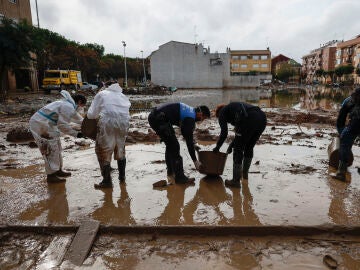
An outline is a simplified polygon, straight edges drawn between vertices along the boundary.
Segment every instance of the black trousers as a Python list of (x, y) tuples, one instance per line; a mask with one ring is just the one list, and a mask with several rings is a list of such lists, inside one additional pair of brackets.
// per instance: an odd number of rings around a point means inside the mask
[(151, 127), (165, 144), (166, 145), (165, 156), (168, 174), (172, 174), (175, 173), (175, 179), (179, 179), (185, 176), (184, 174), (182, 158), (180, 154), (180, 146), (178, 141), (176, 137), (174, 129), (172, 125), (166, 118), (165, 114), (154, 109), (149, 115), (148, 120)]
[(236, 134), (233, 147), (234, 148), (233, 161), (235, 163), (242, 163), (244, 157), (247, 158), (253, 158), (253, 150), (256, 143), (265, 129), (267, 121), (265, 113), (259, 108), (255, 108), (247, 111), (248, 116), (240, 122), (235, 124), (235, 130)]

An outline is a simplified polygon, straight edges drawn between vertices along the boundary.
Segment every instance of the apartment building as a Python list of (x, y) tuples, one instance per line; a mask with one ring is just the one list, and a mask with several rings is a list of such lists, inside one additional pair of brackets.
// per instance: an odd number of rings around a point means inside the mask
[(0, 17), (4, 17), (12, 19), (17, 22), (21, 19), (25, 19), (29, 22), (28, 23), (32, 24), (32, 18), (31, 13), (30, 0), (0, 0)]
[(355, 68), (352, 77), (354, 79), (354, 83), (359, 84), (360, 84), (360, 78), (358, 74), (357, 76), (356, 70), (360, 68), (360, 35), (359, 35), (354, 38), (340, 43), (338, 43), (338, 44), (336, 52), (336, 67), (343, 65), (351, 65)]
[[(35, 63), (31, 63), (29, 67), (26, 67), (14, 70), (13, 72), (9, 71), (5, 74), (5, 80), (3, 80), (3, 84), (2, 88), (7, 90), (8, 93), (17, 92), (23, 91), (29, 87), (34, 91), (39, 91), (37, 73), (35, 66)], [(31, 8), (30, 4), (30, 0), (0, 0), (0, 18), (5, 17), (14, 20), (16, 23), (23, 19), (27, 21), (30, 24), (32, 24)]]
[(266, 50), (229, 50), (230, 54), (230, 72), (231, 76), (234, 76), (248, 74), (271, 74), (271, 52), (268, 47)]
[(316, 74), (316, 70), (322, 69), (325, 71), (333, 71), (335, 68), (335, 62), (336, 44), (340, 41), (336, 40), (332, 40), (322, 45), (318, 48), (313, 50), (308, 54), (302, 57), (303, 62), (302, 63), (302, 74), (305, 74), (305, 79), (306, 83), (311, 83), (315, 80), (320, 80), (323, 78), (317, 78)]

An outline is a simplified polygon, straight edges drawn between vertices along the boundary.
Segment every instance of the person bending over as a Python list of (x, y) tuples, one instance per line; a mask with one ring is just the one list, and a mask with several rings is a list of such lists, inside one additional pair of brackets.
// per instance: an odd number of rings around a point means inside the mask
[(234, 148), (233, 159), (233, 176), (232, 180), (226, 180), (224, 185), (234, 187), (240, 187), (240, 181), (242, 178), (247, 179), (249, 170), (253, 156), (253, 150), (256, 143), (265, 129), (267, 120), (264, 112), (259, 107), (241, 102), (232, 102), (227, 105), (223, 104), (218, 105), (216, 109), (216, 117), (218, 117), (218, 121), (221, 129), (221, 133), (217, 142), (216, 146), (213, 150), (214, 152), (218, 152), (225, 140), (228, 134), (228, 128), (227, 124), (229, 123), (235, 127), (235, 137), (229, 146), (227, 152), (229, 155)]

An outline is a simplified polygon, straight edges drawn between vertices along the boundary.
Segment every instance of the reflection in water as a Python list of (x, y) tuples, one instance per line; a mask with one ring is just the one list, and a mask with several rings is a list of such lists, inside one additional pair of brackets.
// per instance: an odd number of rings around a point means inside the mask
[(331, 202), (330, 202), (328, 214), (329, 218), (333, 222), (338, 225), (345, 225), (358, 224), (360, 221), (359, 200), (360, 196), (360, 192), (355, 192), (350, 188), (351, 182), (351, 174), (348, 172), (347, 177), (348, 182), (345, 183), (337, 180), (333, 180), (330, 176), (327, 182), (330, 189)]
[[(234, 213), (234, 217), (231, 223), (245, 225), (262, 225), (258, 217), (255, 213), (253, 209), (253, 197), (250, 192), (248, 185), (248, 180), (243, 180), (241, 184), (241, 190), (235, 188), (231, 189), (233, 193), (233, 200), (232, 204)], [(242, 192), (242, 196), (241, 197), (240, 192)]]
[[(184, 218), (186, 224), (205, 223), (214, 225), (214, 223), (221, 225), (229, 224), (244, 225), (260, 225), (260, 222), (252, 207), (253, 200), (248, 187), (247, 181), (243, 181), (242, 190), (243, 197), (240, 195), (240, 189), (231, 189), (233, 193), (233, 196), (227, 193), (223, 181), (220, 176), (217, 178), (205, 177), (199, 181), (199, 188), (192, 200), (187, 203), (183, 210)], [(233, 211), (233, 217), (230, 218), (229, 211)]]
[(103, 223), (113, 224), (132, 225), (136, 223), (132, 215), (131, 210), (131, 203), (130, 205), (131, 200), (126, 189), (126, 183), (120, 183), (120, 197), (117, 202), (117, 207), (113, 202), (113, 189), (100, 189), (104, 193), (104, 197), (102, 206), (97, 209), (92, 213), (92, 217), (97, 220)]
[(222, 204), (228, 205), (228, 203), (231, 199), (230, 195), (226, 193), (225, 187), (223, 181), (221, 177), (213, 178), (209, 177), (205, 177), (200, 180), (198, 189), (192, 200), (188, 202), (184, 208), (184, 218), (186, 224), (202, 223), (213, 224), (211, 223), (222, 224), (227, 224), (228, 222), (224, 212), (221, 208)]
[(253, 104), (263, 108), (289, 108), (296, 107), (300, 109), (311, 110), (317, 109), (319, 108), (328, 110), (331, 109), (338, 109), (340, 104), (349, 94), (351, 90), (327, 88), (322, 86), (304, 86), (300, 88), (266, 89), (224, 89), (182, 90), (178, 91), (168, 98), (163, 102), (183, 102), (191, 106), (197, 106), (200, 99), (201, 103), (208, 106), (212, 109), (221, 103), (227, 103), (235, 101), (240, 101)]
[(165, 208), (161, 215), (156, 219), (156, 224), (159, 225), (175, 225), (181, 223), (182, 219), (182, 211), (184, 203), (185, 189), (190, 186), (188, 185), (178, 185), (174, 184), (176, 185), (170, 185), (166, 188), (168, 203)]
[(49, 198), (45, 200), (39, 202), (33, 205), (20, 214), (19, 218), (22, 220), (35, 220), (39, 217), (45, 212), (48, 211), (47, 220), (48, 223), (54, 223), (63, 224), (67, 223), (68, 216), (69, 214), (69, 210), (66, 192), (65, 183), (57, 183), (55, 184), (51, 184), (47, 185), (48, 192)]

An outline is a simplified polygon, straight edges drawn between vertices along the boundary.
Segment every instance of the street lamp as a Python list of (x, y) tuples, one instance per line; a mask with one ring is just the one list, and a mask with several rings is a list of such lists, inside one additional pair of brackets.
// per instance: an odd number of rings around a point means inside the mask
[(143, 64), (144, 78), (144, 85), (146, 88), (146, 81), (147, 83), (146, 74), (145, 66), (144, 62), (143, 51), (141, 50)]
[(38, 8), (37, 0), (35, 0), (36, 7), (37, 21), (37, 25), (39, 29), (39, 21)]
[(127, 73), (126, 58), (125, 49), (126, 45), (125, 41), (122, 41), (122, 42), (124, 49), (124, 60), (125, 74), (125, 87), (127, 87)]

